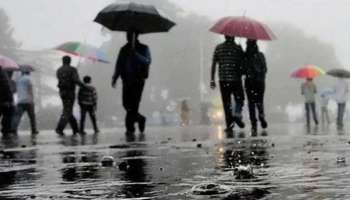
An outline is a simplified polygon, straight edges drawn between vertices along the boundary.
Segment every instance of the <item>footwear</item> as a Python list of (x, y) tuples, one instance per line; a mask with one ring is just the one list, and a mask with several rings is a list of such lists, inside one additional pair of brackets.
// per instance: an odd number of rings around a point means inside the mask
[(233, 133), (233, 129), (231, 128), (227, 128), (223, 130), (225, 131), (224, 132), (228, 134)]
[(265, 129), (268, 127), (267, 121), (263, 118), (261, 118), (260, 121), (261, 126), (264, 130)]
[(96, 134), (100, 133), (100, 131), (101, 130), (97, 129), (93, 132)]
[(55, 132), (59, 135), (64, 135), (65, 133), (61, 130), (56, 129)]
[(85, 135), (88, 134), (84, 131), (80, 131), (79, 134), (81, 135)]
[(32, 135), (36, 135), (40, 133), (39, 132), (38, 130), (35, 130), (31, 132)]
[(257, 126), (256, 125), (251, 127), (251, 132), (253, 133), (257, 133)]
[(244, 122), (240, 119), (242, 118), (237, 117), (234, 117), (234, 121), (239, 127), (239, 128), (243, 129), (245, 126)]
[(78, 130), (73, 130), (73, 135), (75, 135), (81, 132)]
[(142, 117), (139, 121), (138, 123), (139, 129), (141, 133), (144, 133), (146, 124), (146, 118), (144, 117)]

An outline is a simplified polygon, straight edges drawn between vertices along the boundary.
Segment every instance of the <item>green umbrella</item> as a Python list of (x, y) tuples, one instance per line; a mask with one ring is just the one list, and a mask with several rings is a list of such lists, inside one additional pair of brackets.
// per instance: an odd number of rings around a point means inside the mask
[(81, 43), (72, 41), (73, 42), (67, 42), (60, 45), (55, 48), (57, 50), (70, 54), (81, 57), (86, 58), (90, 60), (105, 63), (109, 63), (106, 53), (91, 45)]

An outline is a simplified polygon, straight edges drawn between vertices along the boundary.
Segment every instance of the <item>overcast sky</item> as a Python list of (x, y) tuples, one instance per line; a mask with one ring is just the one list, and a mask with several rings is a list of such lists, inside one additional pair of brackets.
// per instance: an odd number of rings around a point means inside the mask
[[(312, 36), (317, 37), (334, 44), (338, 58), (344, 66), (350, 67), (350, 56), (348, 56), (348, 47), (350, 43), (350, 17), (349, 13), (350, 7), (350, 0), (337, 0), (333, 1), (329, 0), (171, 0), (190, 12), (196, 12), (202, 15), (207, 15), (213, 19), (217, 19), (223, 16), (230, 15), (242, 15), (244, 12), (248, 16), (267, 22), (280, 21), (285, 21), (296, 25)], [(50, 48), (64, 41), (78, 40), (98, 45), (103, 41), (107, 39), (100, 34), (101, 26), (92, 22), (97, 12), (113, 0), (4, 0), (0, 0), (0, 5), (7, 13), (15, 30), (15, 37), (23, 43), (22, 49), (37, 49)]]

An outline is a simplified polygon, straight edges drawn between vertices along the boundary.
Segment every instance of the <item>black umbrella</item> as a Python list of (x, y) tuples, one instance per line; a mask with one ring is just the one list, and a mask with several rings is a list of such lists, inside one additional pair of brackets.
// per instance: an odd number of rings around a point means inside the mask
[(94, 21), (100, 24), (113, 31), (132, 31), (144, 34), (148, 33), (167, 32), (175, 25), (175, 23), (161, 15), (155, 7), (151, 5), (147, 5), (132, 3), (127, 4), (112, 4), (106, 7), (101, 11), (99, 12)]
[(328, 75), (341, 78), (350, 78), (350, 71), (344, 69), (340, 69), (338, 68), (336, 69), (332, 69), (328, 71), (327, 72)]

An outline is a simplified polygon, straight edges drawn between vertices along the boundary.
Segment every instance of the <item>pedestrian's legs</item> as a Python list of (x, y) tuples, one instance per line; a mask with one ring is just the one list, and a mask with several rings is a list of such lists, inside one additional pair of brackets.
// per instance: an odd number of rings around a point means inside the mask
[(231, 129), (231, 127), (233, 123), (232, 101), (231, 96), (230, 83), (222, 81), (220, 83), (220, 88), (222, 100), (225, 116), (226, 126), (227, 130)]
[(306, 122), (309, 127), (310, 123), (310, 103), (307, 103), (306, 101), (305, 106), (305, 110), (306, 118)]
[(324, 126), (326, 119), (326, 115), (325, 117), (326, 113), (325, 115), (326, 111), (326, 108), (322, 106), (321, 109), (321, 122)]
[(80, 106), (80, 133), (84, 134), (85, 132), (84, 127), (85, 129), (85, 122), (86, 114), (87, 110), (86, 110), (85, 106)]
[(24, 112), (26, 109), (26, 105), (24, 104), (19, 104), (18, 103), (17, 108), (15, 112), (15, 116), (12, 121), (12, 125), (11, 125), (14, 130), (17, 130), (19, 125)]
[(242, 110), (244, 103), (244, 92), (242, 82), (241, 80), (237, 81), (232, 82), (231, 87), (231, 89), (233, 93), (235, 101), (235, 107), (233, 117), (234, 122), (241, 128), (244, 128), (245, 126), (244, 122), (242, 120)]
[(1, 125), (2, 123), (2, 128), (1, 132), (4, 134), (7, 134), (12, 132), (13, 131), (12, 126), (13, 115), (14, 111), (14, 107), (11, 105), (1, 106), (2, 108), (2, 118)]
[(311, 102), (313, 103), (310, 103), (313, 116), (314, 121), (317, 126), (318, 124), (318, 119), (316, 111), (316, 107), (315, 102)]
[(245, 87), (248, 100), (248, 103), (249, 113), (252, 129), (254, 129), (255, 132), (257, 127), (256, 109), (256, 92), (254, 89), (254, 83), (251, 81), (246, 80), (245, 83)]
[(78, 125), (74, 116), (73, 115), (73, 108), (74, 104), (75, 96), (74, 92), (61, 92), (61, 96), (63, 107), (62, 115), (61, 116), (56, 129), (56, 132), (61, 133), (62, 133), (64, 129), (68, 122), (69, 122), (74, 133), (76, 133), (80, 130), (78, 130)]
[(96, 115), (96, 113), (93, 107), (91, 106), (89, 110), (88, 110), (91, 120), (93, 127), (95, 133), (98, 133), (99, 131), (97, 124)]
[(38, 133), (36, 122), (35, 107), (34, 103), (30, 103), (32, 104), (28, 104), (27, 107), (28, 116), (30, 120), (32, 134), (34, 134)]
[(134, 92), (133, 84), (126, 81), (124, 81), (123, 84), (123, 91), (122, 96), (123, 106), (126, 112), (125, 122), (126, 130), (131, 133), (135, 132), (133, 112), (133, 109), (132, 109), (134, 102), (135, 99), (134, 98), (133, 92)]
[(345, 105), (347, 104), (343, 103), (338, 103), (338, 110), (337, 125), (339, 126), (343, 126), (343, 118), (345, 110)]
[(145, 81), (137, 81), (136, 89), (135, 94), (135, 106), (134, 104), (135, 116), (136, 117), (135, 119), (139, 126), (139, 129), (142, 134), (145, 130), (146, 122), (146, 117), (141, 114), (140, 115), (139, 108), (141, 102), (142, 96), (142, 95), (144, 87)]
[(259, 120), (262, 128), (267, 128), (268, 124), (265, 117), (264, 104), (265, 85), (265, 81), (256, 81), (255, 84), (256, 88), (257, 100), (257, 104), (256, 104), (259, 114)]
[(234, 97), (236, 106), (235, 105), (234, 116), (239, 118), (240, 120), (242, 117), (242, 110), (244, 103), (244, 92), (242, 82), (241, 80), (237, 81), (234, 81), (231, 85), (233, 92)]
[(76, 119), (73, 114), (73, 108), (72, 106), (72, 111), (71, 115), (69, 119), (69, 123), (72, 129), (74, 134), (78, 133), (79, 132), (79, 128), (78, 123)]
[(329, 108), (325, 107), (325, 113), (326, 119), (328, 124), (330, 124), (330, 119), (328, 109)]

